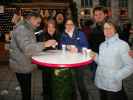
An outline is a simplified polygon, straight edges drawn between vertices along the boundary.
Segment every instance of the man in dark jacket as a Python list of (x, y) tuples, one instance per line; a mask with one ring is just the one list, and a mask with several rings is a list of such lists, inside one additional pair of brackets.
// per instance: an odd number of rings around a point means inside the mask
[(90, 43), (92, 50), (98, 53), (99, 49), (99, 45), (101, 44), (101, 41), (102, 43), (105, 39), (103, 31), (103, 25), (106, 20), (106, 18), (105, 9), (103, 7), (99, 6), (97, 8), (96, 6), (93, 10), (94, 22), (94, 24), (92, 28), (92, 33), (90, 37)]
[[(103, 7), (99, 6), (95, 7), (93, 10), (94, 24), (92, 27), (92, 32), (90, 36), (90, 43), (91, 49), (97, 53), (99, 52), (99, 46), (105, 39), (103, 31), (103, 25), (106, 20), (106, 12), (104, 11), (106, 11)], [(96, 68), (97, 66), (95, 62), (93, 64), (92, 62), (92, 67), (91, 68), (93, 76), (92, 78), (94, 79), (95, 75)]]

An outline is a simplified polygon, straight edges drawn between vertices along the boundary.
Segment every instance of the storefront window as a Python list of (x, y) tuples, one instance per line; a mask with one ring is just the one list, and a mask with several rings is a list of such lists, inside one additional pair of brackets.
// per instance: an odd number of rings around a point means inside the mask
[(81, 0), (82, 6), (82, 7), (87, 8), (93, 7), (92, 6), (92, 0)]
[(124, 7), (125, 8), (129, 7), (128, 6), (128, 0), (119, 0), (119, 7), (122, 8)]
[(111, 0), (99, 0), (100, 4), (101, 5), (106, 7), (110, 7), (111, 5)]

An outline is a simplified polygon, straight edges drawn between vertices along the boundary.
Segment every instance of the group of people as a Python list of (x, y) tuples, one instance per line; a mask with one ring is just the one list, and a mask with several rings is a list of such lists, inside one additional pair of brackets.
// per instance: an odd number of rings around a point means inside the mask
[[(32, 72), (38, 67), (31, 63), (31, 57), (43, 51), (45, 52), (47, 50), (61, 49), (62, 45), (65, 44), (68, 51), (73, 52), (71, 53), (77, 52), (81, 52), (83, 47), (92, 49), (95, 53), (93, 58), (94, 62), (90, 65), (93, 67), (95, 84), (99, 91), (101, 100), (128, 100), (127, 96), (124, 90), (123, 84), (123, 80), (132, 74), (133, 70), (133, 63), (132, 52), (128, 44), (124, 41), (119, 38), (119, 34), (117, 30), (117, 25), (112, 21), (106, 19), (106, 15), (103, 7), (99, 6), (93, 9), (95, 23), (92, 28), (89, 40), (87, 38), (84, 32), (81, 32), (76, 26), (74, 21), (70, 18), (66, 19), (64, 24), (60, 24), (61, 30), (59, 28), (55, 19), (48, 19), (47, 24), (44, 29), (44, 31), (36, 32), (36, 30), (40, 25), (42, 20), (41, 19), (42, 16), (36, 12), (32, 12), (28, 13), (24, 19), (18, 22), (15, 26), (13, 31), (11, 35), (10, 52), (10, 67), (16, 74), (17, 79), (20, 85), (22, 94), (22, 100), (31, 100), (31, 80)], [(79, 91), (82, 100), (89, 100), (88, 92), (84, 82), (84, 68), (80, 68), (75, 71), (74, 75), (76, 80), (77, 87)], [(51, 95), (52, 89), (51, 91), (52, 84), (50, 80), (52, 78), (53, 70), (44, 69), (42, 73), (48, 77), (43, 78), (43, 96), (47, 91), (47, 97), (44, 96), (44, 100), (52, 100)], [(77, 98), (74, 99), (77, 100)]]

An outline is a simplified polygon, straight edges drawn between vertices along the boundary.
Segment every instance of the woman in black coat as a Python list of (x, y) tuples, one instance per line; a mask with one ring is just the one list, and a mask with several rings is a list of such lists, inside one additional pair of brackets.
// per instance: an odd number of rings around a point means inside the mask
[[(53, 97), (52, 92), (52, 80), (54, 72), (54, 69), (50, 69), (46, 67), (47, 68), (43, 69), (42, 73), (43, 77), (42, 75), (43, 79), (43, 92), (44, 100), (52, 100), (55, 99), (51, 97)], [(58, 45), (60, 37), (56, 29), (56, 24), (55, 20), (51, 19), (49, 20), (48, 21), (46, 31), (44, 34), (44, 36), (43, 41), (47, 41), (52, 40), (57, 42), (57, 45), (49, 47), (44, 49), (44, 51), (58, 49)]]
[[(45, 42), (51, 40), (58, 42), (56, 43), (58, 44), (50, 47), (45, 48), (44, 51), (58, 49), (58, 45), (60, 37), (56, 29), (56, 23), (54, 19), (49, 19), (47, 25), (47, 27), (45, 27), (45, 31), (43, 32), (40, 31), (40, 34), (39, 31), (37, 35), (36, 33), (36, 37), (37, 41), (43, 41)], [(44, 68), (42, 68), (42, 76), (43, 92), (43, 96), (44, 100), (53, 100), (52, 91), (52, 80), (54, 72), (54, 70), (49, 68), (47, 66)], [(40, 67), (41, 69), (41, 66)]]

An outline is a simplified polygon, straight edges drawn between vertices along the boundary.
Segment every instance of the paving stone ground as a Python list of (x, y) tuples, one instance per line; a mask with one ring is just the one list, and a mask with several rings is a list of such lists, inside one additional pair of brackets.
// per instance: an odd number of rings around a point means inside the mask
[[(10, 69), (8, 65), (8, 58), (4, 57), (6, 58), (0, 58), (0, 100), (21, 100), (21, 93), (19, 87), (19, 85), (16, 79), (15, 75)], [(42, 71), (38, 70), (34, 72), (32, 78), (32, 100), (43, 100), (41, 93), (42, 95), (42, 79), (41, 72)], [(85, 73), (85, 81), (88, 91), (90, 98), (90, 100), (99, 100), (99, 94), (97, 89), (90, 78), (89, 79), (90, 73), (89, 68), (86, 68)], [(133, 75), (130, 76), (130, 77), (125, 80), (124, 81), (124, 86), (128, 95), (129, 99), (129, 100), (133, 100)], [(78, 100), (80, 100), (80, 95), (79, 98)]]

